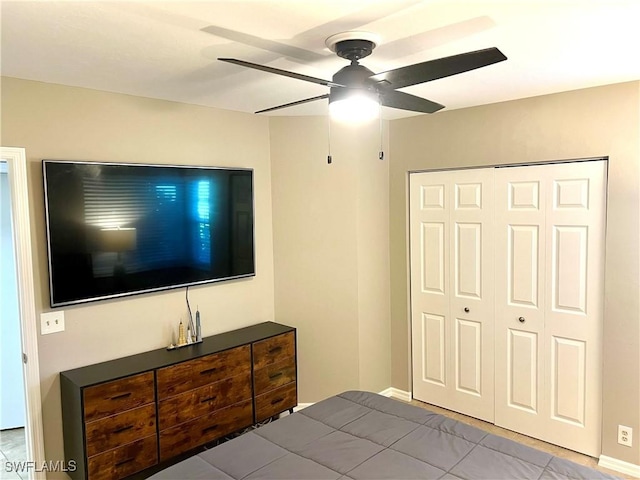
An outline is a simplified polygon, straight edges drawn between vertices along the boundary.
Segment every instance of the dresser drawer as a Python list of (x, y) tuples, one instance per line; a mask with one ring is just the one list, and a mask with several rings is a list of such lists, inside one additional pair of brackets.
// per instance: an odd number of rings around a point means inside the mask
[(281, 361), (254, 371), (254, 387), (256, 396), (262, 394), (281, 386), (296, 381), (296, 366), (294, 357), (287, 357)]
[(250, 345), (240, 347), (188, 361), (175, 365), (157, 370), (157, 384), (159, 400), (175, 395), (230, 377), (235, 376), (250, 370)]
[(85, 388), (83, 393), (84, 399), (84, 420), (87, 422), (95, 420), (143, 405), (154, 402), (155, 398), (154, 389), (154, 380), (153, 371), (108, 382)]
[(159, 429), (163, 430), (228, 406), (247, 399), (251, 399), (251, 375), (248, 371), (242, 374), (174, 396), (159, 402), (158, 416), (159, 420)]
[(253, 412), (251, 400), (247, 400), (190, 421), (165, 430), (160, 431), (160, 457), (161, 461), (175, 456), (190, 450), (198, 446), (212, 441), (243, 428), (251, 425), (253, 421)]
[(256, 421), (259, 422), (296, 406), (297, 404), (297, 387), (295, 382), (294, 382), (261, 395), (256, 396), (255, 400), (256, 416)]
[(85, 425), (87, 455), (89, 457), (116, 447), (150, 435), (154, 435), (156, 430), (156, 418), (155, 403), (144, 406), (88, 423)]
[(98, 455), (88, 458), (88, 480), (117, 480), (128, 476), (147, 468), (157, 464), (157, 440), (155, 435), (153, 435), (122, 446)]
[(253, 359), (254, 371), (263, 368), (271, 364), (279, 362), (285, 357), (295, 357), (295, 339), (294, 332), (290, 332), (285, 334), (280, 335), (254, 343), (253, 348)]

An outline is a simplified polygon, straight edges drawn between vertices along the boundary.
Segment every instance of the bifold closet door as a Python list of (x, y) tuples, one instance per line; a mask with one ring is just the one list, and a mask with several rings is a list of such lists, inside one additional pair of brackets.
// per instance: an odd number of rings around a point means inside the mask
[(414, 398), (489, 421), (494, 420), (494, 358), (493, 223), (493, 169), (474, 169), (410, 174), (410, 229), (413, 389)]
[(512, 430), (594, 456), (600, 455), (602, 344), (606, 170), (606, 161), (592, 161), (534, 166), (497, 168), (495, 178), (496, 202), (496, 400), (495, 423)]

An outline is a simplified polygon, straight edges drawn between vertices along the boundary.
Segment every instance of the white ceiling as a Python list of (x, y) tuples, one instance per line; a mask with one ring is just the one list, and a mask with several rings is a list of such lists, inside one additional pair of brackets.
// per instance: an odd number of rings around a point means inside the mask
[[(508, 58), (506, 62), (404, 89), (408, 92), (444, 104), (447, 110), (640, 79), (640, 0), (512, 0), (492, 1), (376, 0), (178, 1), (34, 2), (2, 1), (1, 73), (5, 76), (76, 86), (248, 112), (328, 93), (327, 87), (220, 62), (217, 57), (231, 57), (327, 79), (348, 62), (329, 52), (323, 41), (332, 34), (354, 30), (371, 32), (380, 36), (383, 42), (361, 63), (375, 72), (489, 47), (498, 47)], [(325, 100), (269, 113), (273, 115), (327, 114)], [(385, 118), (397, 118), (414, 114), (385, 107)]]

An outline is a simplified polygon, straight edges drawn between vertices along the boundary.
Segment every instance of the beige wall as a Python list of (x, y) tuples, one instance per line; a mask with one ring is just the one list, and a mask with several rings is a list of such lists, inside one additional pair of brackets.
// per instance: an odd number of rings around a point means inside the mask
[(625, 424), (640, 433), (640, 196), (640, 82), (632, 82), (441, 113), (393, 121), (391, 127), (390, 207), (392, 385), (403, 390), (411, 390), (407, 274), (407, 172), (415, 170), (534, 162), (609, 156), (606, 250), (603, 389), (603, 454), (638, 465), (640, 461), (639, 442), (632, 448), (617, 445), (617, 424)]
[[(250, 167), (254, 169), (256, 220), (256, 277), (249, 279), (192, 287), (189, 292), (192, 308), (198, 305), (202, 316), (203, 334), (207, 335), (274, 319), (273, 250), (268, 118), (188, 105), (50, 84), (2, 78), (2, 146), (26, 147), (28, 166), (37, 312), (49, 311), (41, 162), (42, 158), (122, 162)], [(39, 337), (39, 351), (46, 457), (52, 460), (63, 459), (61, 416), (58, 373), (63, 370), (162, 347), (168, 344), (180, 318), (186, 319), (185, 289), (174, 290), (64, 308), (66, 328), (64, 332)]]
[(334, 164), (328, 165), (326, 161), (328, 142), (327, 119), (315, 117), (273, 117), (270, 122), (274, 226), (275, 288), (275, 309), (278, 320), (299, 327), (299, 381), (301, 402), (313, 402), (348, 389), (383, 390), (390, 386), (388, 218), (388, 162), (377, 159), (380, 142), (379, 126), (374, 123), (354, 131), (334, 124), (331, 130), (331, 151)]
[[(41, 158), (254, 167), (255, 171), (257, 276), (252, 279), (191, 288), (190, 300), (201, 308), (205, 336), (273, 318), (299, 328), (299, 402), (311, 402), (354, 387), (378, 392), (390, 386), (410, 390), (406, 233), (406, 180), (408, 170), (528, 162), (598, 156), (610, 156), (607, 246), (604, 388), (604, 454), (640, 465), (640, 451), (615, 444), (615, 426), (621, 422), (640, 432), (640, 323), (639, 289), (640, 83), (630, 83), (392, 121), (384, 161), (377, 160), (380, 138), (376, 124), (354, 131), (333, 125), (331, 142), (334, 164), (326, 165), (328, 123), (324, 117), (270, 118), (77, 88), (4, 78), (2, 85), (2, 145), (26, 147), (28, 157), (37, 311), (49, 311), (41, 170)], [(178, 319), (186, 315), (184, 289), (66, 308), (66, 332), (39, 337), (41, 383), (47, 459), (62, 459), (58, 371), (165, 346)]]

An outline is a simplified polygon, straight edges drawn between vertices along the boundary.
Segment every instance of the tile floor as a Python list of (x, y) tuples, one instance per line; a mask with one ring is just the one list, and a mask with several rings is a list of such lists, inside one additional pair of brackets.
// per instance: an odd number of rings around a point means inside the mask
[(421, 407), (476, 427), (497, 435), (511, 439), (518, 442), (537, 449), (574, 462), (618, 477), (625, 480), (637, 480), (639, 479), (618, 472), (603, 468), (598, 466), (598, 460), (594, 458), (530, 437), (499, 427), (490, 423), (432, 405), (415, 400), (411, 400), (411, 404)]
[(27, 478), (26, 476), (22, 477), (7, 466), (7, 462), (26, 461), (26, 450), (24, 432), (24, 428), (17, 428), (0, 431), (0, 479), (5, 480), (23, 480)]

